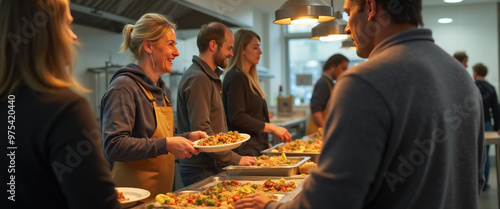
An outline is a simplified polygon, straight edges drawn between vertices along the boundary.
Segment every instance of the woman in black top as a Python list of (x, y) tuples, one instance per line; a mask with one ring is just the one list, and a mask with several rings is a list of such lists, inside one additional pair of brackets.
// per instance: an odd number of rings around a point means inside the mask
[(277, 136), (281, 141), (289, 142), (291, 139), (291, 135), (286, 129), (269, 123), (269, 117), (265, 95), (260, 86), (256, 66), (259, 61), (262, 52), (260, 48), (260, 37), (254, 32), (250, 30), (241, 29), (234, 34), (235, 40), (233, 51), (234, 55), (229, 61), (227, 70), (224, 77), (223, 84), (223, 101), (229, 130), (237, 131), (250, 134), (252, 138), (234, 150), (239, 154), (243, 155), (258, 156), (262, 150), (269, 148), (268, 138), (266, 132), (270, 132)]
[[(27, 0), (25, 1), (1, 1), (0, 10), (0, 24), (2, 28), (0, 35), (0, 119), (0, 129), (3, 134), (2, 139), (8, 140), (6, 149), (9, 162), (6, 179), (7, 185), (7, 206), (2, 208), (121, 208), (110, 175), (109, 166), (104, 156), (98, 127), (87, 100), (70, 89), (88, 91), (75, 81), (72, 75), (72, 61), (76, 37), (71, 28), (72, 19), (68, 0)], [(27, 18), (22, 25), (21, 18)]]

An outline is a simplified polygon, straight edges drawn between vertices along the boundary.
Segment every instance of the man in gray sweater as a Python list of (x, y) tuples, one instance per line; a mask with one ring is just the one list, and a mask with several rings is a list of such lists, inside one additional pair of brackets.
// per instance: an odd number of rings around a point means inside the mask
[[(232, 50), (234, 43), (234, 38), (230, 30), (224, 25), (220, 23), (214, 22), (202, 26), (197, 38), (197, 45), (201, 56), (193, 56), (193, 63), (186, 71), (183, 75), (179, 84), (177, 106), (178, 133), (188, 132), (192, 130), (200, 130), (204, 131), (211, 136), (219, 133), (228, 131), (222, 99), (222, 83), (219, 77), (222, 73), (219, 67), (225, 68), (227, 65), (227, 59), (233, 55)], [(214, 153), (202, 153), (189, 159), (180, 159), (180, 171), (182, 182), (186, 186), (213, 175), (220, 173), (225, 165), (256, 165), (256, 158), (248, 156), (241, 156), (232, 151), (225, 151)]]
[(350, 16), (346, 31), (354, 41), (359, 56), (369, 59), (341, 75), (330, 99), (324, 133), (324, 145), (317, 167), (304, 182), (302, 191), (293, 200), (283, 203), (271, 201), (262, 195), (250, 195), (236, 203), (236, 208), (321, 208), (364, 209), (478, 209), (478, 195), (484, 183), (483, 171), (485, 158), (483, 117), (481, 97), (471, 78), (461, 65), (433, 42), (431, 30), (417, 28), (422, 25), (421, 10), (421, 0), (404, 1), (384, 0), (345, 0), (344, 11)]

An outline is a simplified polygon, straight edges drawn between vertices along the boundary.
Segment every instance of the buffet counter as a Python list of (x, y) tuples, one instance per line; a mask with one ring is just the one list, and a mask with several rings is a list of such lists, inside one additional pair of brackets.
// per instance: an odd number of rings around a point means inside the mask
[[(276, 201), (284, 202), (293, 199), (302, 189), (302, 184), (308, 175), (306, 174), (299, 174), (286, 177), (276, 176), (228, 176), (225, 171), (219, 174), (209, 177), (203, 180), (173, 192), (172, 193), (180, 195), (181, 194), (186, 194), (202, 192), (208, 187), (213, 186), (220, 182), (227, 181), (237, 181), (241, 183), (252, 182), (259, 184), (265, 182), (269, 179), (277, 183), (280, 179), (285, 179), (286, 182), (293, 182), (298, 185), (293, 191), (283, 192), (273, 192), (276, 198)], [(145, 201), (139, 201), (132, 207), (128, 207), (131, 209), (147, 209), (147, 206), (155, 202), (156, 201), (143, 202)], [(158, 194), (150, 194), (155, 196)], [(160, 206), (155, 208), (161, 208)]]
[(497, 186), (498, 192), (497, 190), (497, 194), (499, 209), (500, 207), (500, 146), (500, 136), (497, 132), (493, 131), (486, 131), (484, 135), (486, 145), (494, 145), (495, 147), (496, 164), (495, 168), (496, 168)]
[[(286, 128), (292, 136), (292, 140), (304, 137), (305, 135), (306, 121), (307, 123), (306, 116), (304, 112), (305, 111), (295, 111), (293, 116), (276, 116), (270, 119), (270, 123), (279, 126)], [(280, 142), (278, 138), (275, 136), (271, 134), (269, 134), (270, 138), (270, 144), (275, 145)]]

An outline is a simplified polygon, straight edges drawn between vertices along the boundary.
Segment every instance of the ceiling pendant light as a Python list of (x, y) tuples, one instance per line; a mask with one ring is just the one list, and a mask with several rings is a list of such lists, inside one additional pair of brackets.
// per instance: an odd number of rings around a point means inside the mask
[(330, 21), (321, 23), (312, 29), (312, 36), (310, 39), (314, 40), (327, 41), (337, 41), (346, 39), (348, 37), (346, 33), (345, 34), (345, 29), (347, 25), (346, 21), (342, 19), (342, 13), (339, 11), (335, 11), (333, 12), (335, 19)]
[(341, 48), (351, 49), (355, 50), (356, 48), (352, 39), (349, 38), (347, 39), (343, 41), (342, 40), (342, 44)]
[(275, 11), (275, 21), (272, 22), (276, 24), (289, 25), (302, 25), (313, 24), (319, 22), (323, 22), (335, 19), (332, 15), (333, 13), (332, 7), (327, 4), (321, 0), (287, 0), (279, 9)]

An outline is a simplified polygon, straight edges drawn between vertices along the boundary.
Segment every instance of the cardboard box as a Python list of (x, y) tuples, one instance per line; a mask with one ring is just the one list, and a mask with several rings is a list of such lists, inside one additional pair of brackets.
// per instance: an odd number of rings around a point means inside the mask
[(278, 97), (278, 116), (293, 116), (294, 112), (293, 111), (294, 101), (294, 97)]

